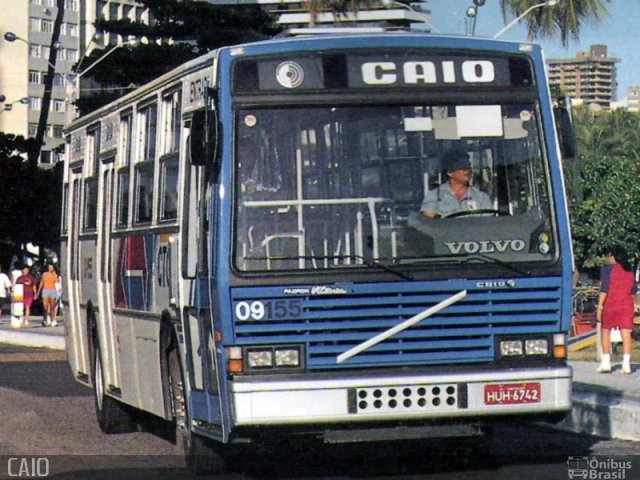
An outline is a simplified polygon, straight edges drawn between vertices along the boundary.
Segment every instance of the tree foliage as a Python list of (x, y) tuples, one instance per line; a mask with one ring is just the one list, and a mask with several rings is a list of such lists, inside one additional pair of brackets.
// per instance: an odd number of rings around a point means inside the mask
[[(527, 25), (529, 38), (534, 39), (540, 37), (559, 37), (563, 45), (567, 46), (570, 40), (579, 40), (581, 29), (584, 23), (592, 21), (600, 21), (607, 15), (608, 11), (607, 5), (611, 0), (560, 0), (555, 6), (532, 10), (523, 20)], [(505, 21), (508, 14), (518, 17), (531, 7), (541, 3), (541, 0), (499, 0)]]
[(141, 43), (120, 48), (101, 61), (107, 50), (99, 48), (82, 60), (77, 70), (82, 71), (95, 62), (101, 60), (86, 76), (112, 88), (100, 95), (84, 97), (76, 103), (81, 113), (86, 113), (134, 88), (154, 79), (181, 64), (212, 49), (271, 37), (280, 31), (273, 16), (265, 12), (257, 5), (214, 5), (204, 1), (188, 0), (140, 0), (148, 9), (153, 22), (147, 24), (125, 20), (97, 20), (96, 31), (119, 35), (126, 39), (132, 37), (149, 39), (147, 44)]
[(633, 257), (640, 259), (640, 165), (640, 115), (621, 108), (611, 112), (592, 112), (584, 105), (573, 112), (580, 155), (577, 167), (579, 173), (580, 195), (577, 199), (574, 191), (570, 196), (570, 203), (574, 245), (578, 265), (583, 268), (597, 266), (605, 250), (613, 245), (621, 245)]
[(0, 169), (4, 172), (0, 176), (0, 190), (3, 194), (0, 198), (0, 229), (2, 236), (0, 243), (0, 261), (6, 264), (7, 258), (20, 252), (23, 245), (29, 243), (58, 251), (60, 235), (60, 214), (62, 174), (62, 164), (47, 170), (32, 167), (24, 158), (33, 146), (35, 139), (3, 133), (0, 132)]

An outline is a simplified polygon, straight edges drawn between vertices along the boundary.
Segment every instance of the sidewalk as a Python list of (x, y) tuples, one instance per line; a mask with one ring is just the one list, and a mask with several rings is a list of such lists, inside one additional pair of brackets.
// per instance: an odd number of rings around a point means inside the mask
[[(614, 365), (614, 371), (609, 374), (596, 373), (597, 361), (570, 361), (574, 373), (573, 392), (573, 410), (564, 422), (558, 425), (558, 428), (609, 438), (640, 441), (640, 364), (633, 364), (633, 373), (629, 375), (620, 374), (620, 365)], [(29, 327), (12, 328), (9, 315), (0, 317), (0, 343), (65, 350), (65, 334), (63, 321), (56, 327), (42, 327), (40, 317), (33, 318)]]
[(0, 343), (31, 347), (46, 348), (58, 350), (65, 350), (65, 339), (64, 324), (61, 317), (58, 318), (58, 326), (54, 327), (42, 327), (42, 316), (31, 317), (29, 326), (23, 326), (19, 328), (11, 328), (11, 317), (7, 315), (3, 315), (0, 319)]
[(603, 374), (595, 372), (599, 362), (593, 361), (570, 361), (573, 371), (573, 409), (570, 416), (559, 426), (562, 428), (603, 437), (627, 440), (640, 441), (640, 363), (632, 364), (632, 374), (628, 375), (620, 373), (620, 364), (614, 364), (613, 372), (609, 374)]

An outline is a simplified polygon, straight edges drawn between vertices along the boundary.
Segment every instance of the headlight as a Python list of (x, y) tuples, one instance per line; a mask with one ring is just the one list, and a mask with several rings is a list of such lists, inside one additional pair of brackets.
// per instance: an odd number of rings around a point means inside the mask
[(504, 340), (500, 342), (500, 355), (504, 357), (505, 356), (523, 356), (523, 342), (520, 340)]
[(273, 366), (273, 352), (270, 350), (256, 350), (254, 351), (249, 351), (247, 354), (247, 359), (249, 368), (267, 368)]
[(275, 352), (275, 365), (278, 367), (298, 367), (300, 364), (300, 354), (298, 349), (277, 349)]
[(258, 374), (275, 373), (282, 371), (302, 370), (304, 366), (305, 355), (303, 345), (298, 344), (294, 345), (276, 345), (270, 346), (266, 345), (262, 346), (255, 345), (249, 346), (227, 346), (227, 363), (228, 373), (233, 374), (254, 373)]
[(525, 355), (547, 355), (549, 352), (548, 339), (527, 339), (525, 342)]

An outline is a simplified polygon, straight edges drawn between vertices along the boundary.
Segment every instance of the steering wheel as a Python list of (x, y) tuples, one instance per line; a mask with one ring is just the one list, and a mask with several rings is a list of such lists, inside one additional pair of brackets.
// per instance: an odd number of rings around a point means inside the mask
[(510, 214), (504, 211), (492, 209), (481, 209), (477, 210), (464, 210), (452, 213), (443, 217), (448, 219), (453, 218), (467, 217), (482, 216), (509, 216)]

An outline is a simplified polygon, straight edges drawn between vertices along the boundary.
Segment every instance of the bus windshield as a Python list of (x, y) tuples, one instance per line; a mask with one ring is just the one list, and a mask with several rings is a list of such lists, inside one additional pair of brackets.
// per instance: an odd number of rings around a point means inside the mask
[[(240, 108), (236, 113), (235, 170), (235, 269), (246, 272), (353, 268), (373, 263), (381, 265), (461, 263), (483, 256), (510, 264), (551, 261), (556, 257), (549, 181), (537, 104), (460, 104), (273, 107)], [(455, 169), (467, 170), (467, 190), (461, 196), (452, 183)], [(456, 152), (467, 159), (456, 165), (451, 164)]]

